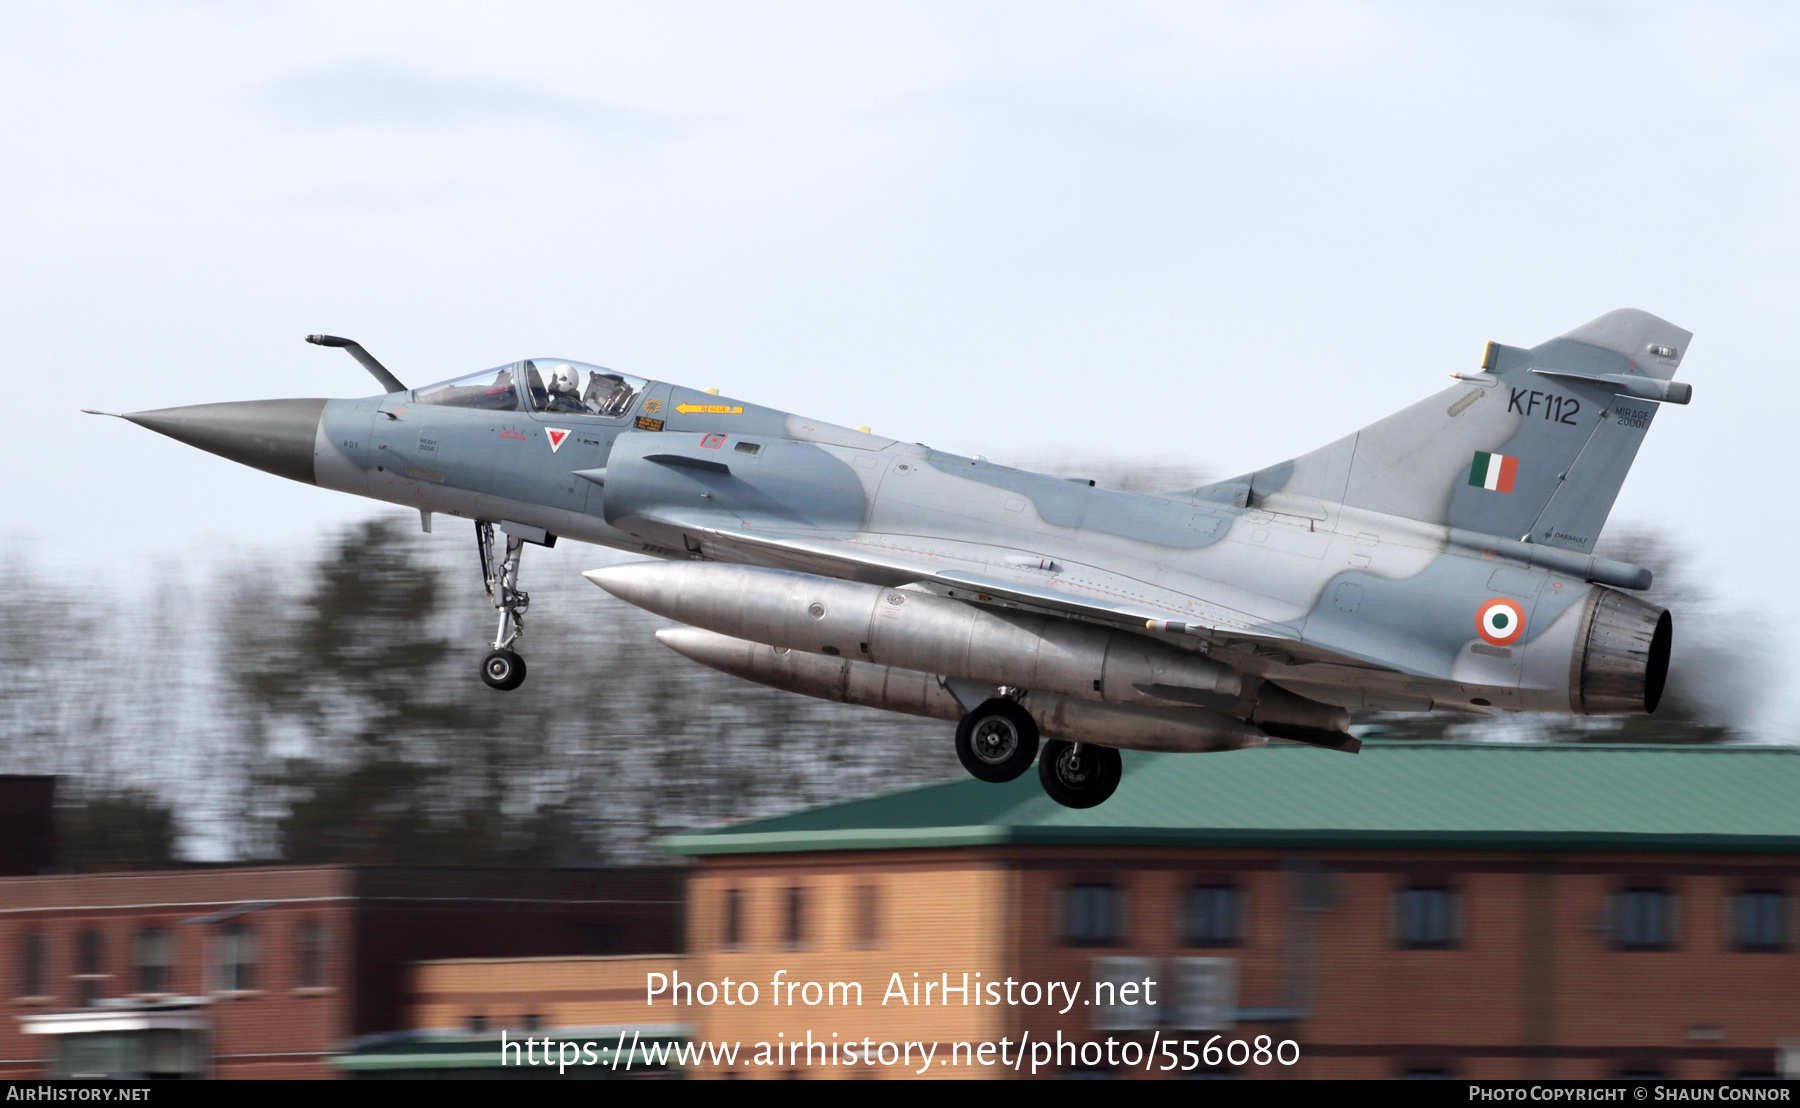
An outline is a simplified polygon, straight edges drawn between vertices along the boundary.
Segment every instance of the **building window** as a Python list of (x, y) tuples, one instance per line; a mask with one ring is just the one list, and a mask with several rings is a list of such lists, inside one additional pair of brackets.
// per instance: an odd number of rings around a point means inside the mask
[(805, 889), (800, 887), (791, 887), (786, 890), (785, 933), (786, 946), (791, 949), (797, 949), (804, 945), (806, 938)]
[(1452, 947), (1459, 938), (1459, 903), (1455, 891), (1445, 886), (1420, 886), (1409, 887), (1399, 894), (1397, 909), (1397, 937), (1401, 946), (1413, 949), (1442, 949)]
[(618, 954), (622, 946), (619, 925), (608, 923), (590, 923), (576, 924), (576, 939), (580, 953), (591, 956), (608, 956)]
[(1188, 890), (1185, 926), (1185, 943), (1190, 946), (1233, 946), (1239, 943), (1241, 936), (1241, 892), (1233, 885), (1196, 885)]
[(1734, 916), (1735, 947), (1741, 952), (1778, 952), (1787, 949), (1789, 942), (1789, 901), (1784, 891), (1766, 890), (1744, 890), (1735, 897)]
[(313, 919), (299, 921), (295, 929), (294, 972), (295, 988), (319, 988), (325, 985), (325, 930), (322, 921)]
[(136, 969), (136, 992), (144, 994), (163, 994), (171, 991), (172, 942), (169, 931), (162, 927), (148, 927), (137, 932), (135, 957)]
[(18, 995), (28, 997), (46, 996), (47, 935), (40, 931), (32, 930), (24, 932), (20, 938), (18, 950), (19, 965), (18, 970)]
[(86, 929), (77, 933), (76, 952), (76, 984), (77, 1004), (89, 1005), (102, 995), (104, 978), (103, 937), (98, 930)]
[(880, 940), (879, 917), (880, 896), (878, 886), (862, 885), (855, 889), (855, 941), (857, 946), (865, 949), (878, 947)]
[(743, 948), (743, 890), (734, 887), (725, 890), (722, 907), (721, 948), (727, 950), (739, 950)]
[(1063, 896), (1063, 939), (1067, 944), (1077, 946), (1108, 946), (1116, 944), (1121, 936), (1122, 895), (1116, 886), (1108, 884), (1078, 884), (1065, 888)]
[(1615, 895), (1613, 905), (1613, 932), (1616, 945), (1624, 950), (1662, 950), (1672, 946), (1674, 939), (1674, 897), (1664, 888), (1637, 888), (1625, 890)]
[(1159, 967), (1155, 959), (1139, 977), (1151, 977), (1159, 982), (1158, 995), (1153, 998), (1162, 1009), (1159, 1017), (1167, 1027), (1189, 1030), (1228, 1030), (1235, 1026), (1238, 1016), (1238, 960), (1232, 957), (1212, 956), (1186, 956), (1164, 960)]
[(88, 929), (77, 933), (77, 973), (81, 976), (96, 976), (102, 973), (103, 954), (102, 947), (102, 937), (98, 931)]
[(256, 988), (256, 974), (257, 952), (255, 930), (248, 924), (233, 922), (225, 925), (220, 932), (217, 950), (218, 987), (220, 991), (229, 992), (249, 991)]

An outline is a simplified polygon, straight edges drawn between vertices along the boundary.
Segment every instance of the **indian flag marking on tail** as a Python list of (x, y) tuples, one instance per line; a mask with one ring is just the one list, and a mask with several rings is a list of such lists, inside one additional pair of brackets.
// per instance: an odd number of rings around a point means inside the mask
[(1517, 457), (1485, 452), (1475, 452), (1468, 483), (1472, 486), (1509, 494), (1513, 492), (1518, 463)]

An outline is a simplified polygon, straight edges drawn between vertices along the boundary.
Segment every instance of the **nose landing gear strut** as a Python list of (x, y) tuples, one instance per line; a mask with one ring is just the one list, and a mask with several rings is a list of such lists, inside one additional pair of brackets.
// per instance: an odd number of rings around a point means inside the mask
[(529, 594), (516, 587), (524, 539), (506, 534), (504, 557), (496, 558), (494, 526), (489, 522), (479, 520), (476, 524), (478, 546), (486, 589), (500, 615), (492, 651), (484, 658), (481, 667), (482, 680), (491, 687), (500, 690), (514, 690), (524, 682), (527, 671), (526, 662), (512, 648), (523, 635), (523, 617), (529, 606)]

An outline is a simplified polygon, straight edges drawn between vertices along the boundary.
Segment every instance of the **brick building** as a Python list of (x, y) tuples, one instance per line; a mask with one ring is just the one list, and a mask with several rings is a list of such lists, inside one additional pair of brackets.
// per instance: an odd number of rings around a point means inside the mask
[(680, 871), (672, 869), (499, 870), (282, 867), (0, 878), (0, 946), (12, 1019), (0, 1021), (0, 1078), (76, 1072), (272, 1077), (330, 1076), (324, 1060), (354, 1038), (403, 1028), (407, 964), (420, 958), (507, 955), (578, 955), (666, 951), (680, 942)]
[[(1676, 748), (1370, 743), (1355, 759), (1286, 745), (1216, 757), (1130, 757), (1127, 781), (1107, 806), (1080, 812), (1052, 806), (1028, 780), (1000, 787), (961, 782), (675, 839), (670, 846), (703, 861), (689, 883), (690, 954), (697, 980), (730, 974), (764, 981), (783, 964), (816, 976), (861, 980), (874, 991), (892, 973), (974, 972), (1026, 981), (1154, 977), (1165, 984), (1161, 1012), (1030, 1008), (868, 1009), (842, 1031), (897, 1036), (889, 1020), (942, 1039), (1109, 1034), (1150, 1038), (1155, 1032), (1218, 1028), (1302, 1044), (1296, 1075), (1346, 1078), (1441, 1073), (1462, 1077), (1599, 1077), (1627, 1071), (1699, 1078), (1774, 1071), (1778, 1041), (1800, 1033), (1800, 958), (1792, 947), (1792, 897), (1800, 871), (1800, 752), (1786, 748)], [(702, 1033), (743, 1038), (771, 1009), (712, 1009)]]
[(56, 851), (54, 804), (57, 779), (53, 776), (0, 775), (0, 875), (30, 875), (45, 871), (54, 864)]
[[(941, 1058), (961, 1043), (1114, 1039), (1119, 1042), (1294, 1041), (1297, 1065), (1196, 1064), (1201, 1075), (1324, 1077), (1596, 1078), (1627, 1074), (1709, 1078), (1776, 1073), (1784, 1041), (1800, 1037), (1800, 954), (1794, 950), (1793, 896), (1800, 881), (1800, 754), (1792, 749), (1369, 743), (1355, 758), (1287, 745), (1213, 756), (1126, 754), (1126, 780), (1106, 806), (1079, 812), (1050, 803), (1032, 779), (999, 786), (964, 780), (671, 838), (665, 845), (696, 860), (687, 880), (687, 953), (680, 959), (573, 966), (421, 966), (415, 972), (415, 1028), (475, 1048), (469, 1017), (516, 1025), (526, 1010), (546, 1012), (546, 1026), (681, 1028), (700, 1042), (935, 1042)], [(963, 979), (973, 982), (1066, 982), (1084, 989), (1075, 1006), (881, 1004), (889, 984)], [(734, 1064), (696, 1063), (696, 1075), (905, 1076), (918, 1065), (792, 1059), (757, 1066), (746, 1048)], [(759, 1004), (643, 1004), (645, 971), (678, 972), (689, 982), (756, 982)], [(786, 982), (861, 983), (863, 1004), (769, 1003), (777, 974)], [(1145, 1076), (1144, 1069), (1068, 1052), (1039, 1073)], [(1124, 982), (1155, 980), (1157, 1005), (1122, 1003)], [(963, 1065), (934, 1075), (1012, 1076), (1011, 1069)], [(1092, 1005), (1094, 982), (1112, 982), (1107, 1004)]]

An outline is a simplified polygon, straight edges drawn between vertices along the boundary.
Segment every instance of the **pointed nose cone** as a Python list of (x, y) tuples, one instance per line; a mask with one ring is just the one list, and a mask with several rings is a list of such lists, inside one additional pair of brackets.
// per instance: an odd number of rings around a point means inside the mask
[(727, 661), (753, 645), (695, 627), (663, 628), (655, 632), (655, 637), (661, 644), (690, 659), (717, 669), (725, 669)]
[(628, 603), (664, 614), (663, 609), (673, 597), (670, 563), (657, 561), (628, 563), (585, 571), (582, 576), (606, 591)]
[[(774, 684), (769, 675), (770, 663), (777, 663), (777, 655), (767, 646), (693, 627), (684, 626), (657, 630), (654, 635), (661, 644), (695, 662), (731, 675), (765, 684)], [(790, 665), (805, 665), (807, 659), (814, 659), (817, 667), (829, 674), (829, 680), (841, 683), (843, 677), (841, 660), (790, 653), (779, 660)], [(795, 691), (801, 690), (793, 685), (777, 685)]]
[(664, 561), (627, 561), (621, 565), (616, 565), (590, 570), (581, 575), (627, 603), (638, 604), (666, 593), (673, 583), (670, 579), (671, 564)]
[(196, 405), (126, 414), (123, 418), (170, 438), (254, 468), (302, 482), (316, 484), (314, 464), (315, 442), (327, 399), (284, 399)]

